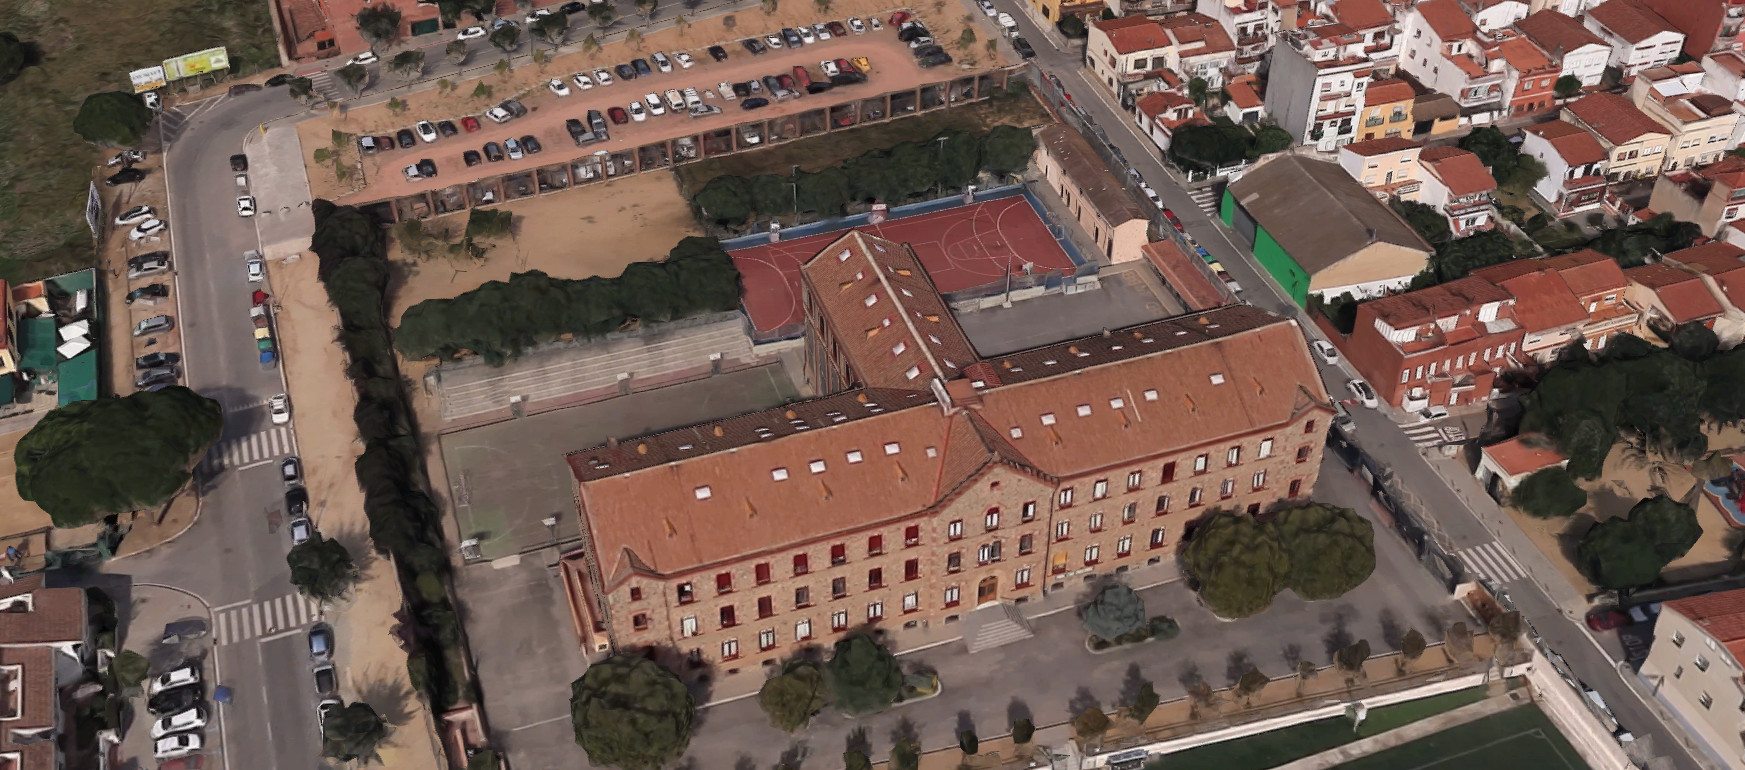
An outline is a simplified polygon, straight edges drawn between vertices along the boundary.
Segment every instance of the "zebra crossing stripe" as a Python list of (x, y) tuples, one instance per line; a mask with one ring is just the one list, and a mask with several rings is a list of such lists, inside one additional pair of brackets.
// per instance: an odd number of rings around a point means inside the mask
[(1521, 579), (1525, 576), (1525, 571), (1500, 544), (1494, 542), (1467, 549), (1460, 553), (1461, 560), (1472, 572), (1492, 579), (1498, 582), (1508, 582)]
[(288, 594), (240, 606), (235, 606), (215, 613), (214, 630), (216, 644), (222, 646), (253, 640), (266, 641), (284, 636), (303, 628), (323, 617), (320, 603), (299, 594)]

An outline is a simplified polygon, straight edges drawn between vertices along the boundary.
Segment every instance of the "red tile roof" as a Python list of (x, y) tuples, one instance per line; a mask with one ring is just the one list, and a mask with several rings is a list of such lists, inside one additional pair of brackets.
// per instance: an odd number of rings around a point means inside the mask
[(1104, 32), (1116, 52), (1122, 54), (1169, 47), (1173, 42), (1155, 20), (1142, 15), (1131, 15), (1105, 21), (1094, 22), (1092, 26)]
[(1564, 121), (1549, 121), (1525, 127), (1524, 131), (1532, 133), (1546, 140), (1568, 166), (1573, 167), (1604, 161), (1609, 154), (1587, 130)]
[(1171, 239), (1149, 243), (1141, 247), (1140, 251), (1159, 273), (1165, 282), (1184, 302), (1193, 311), (1205, 310), (1226, 304), (1223, 295), (1202, 271), (1203, 267), (1196, 267), (1193, 263), (1200, 260), (1197, 255), (1190, 257)]
[(1514, 437), (1481, 449), (1482, 454), (1488, 457), (1510, 477), (1517, 477), (1562, 464), (1567, 461), (1544, 437), (1537, 434), (1529, 434)]
[(1157, 24), (1174, 40), (1180, 56), (1189, 58), (1224, 53), (1233, 53), (1236, 49), (1234, 42), (1222, 25), (1208, 16), (1196, 13), (1191, 13), (1159, 20)]
[(1607, 255), (1591, 249), (1584, 249), (1578, 252), (1537, 260), (1546, 267), (1558, 271), (1564, 281), (1577, 296), (1584, 298), (1623, 290), (1628, 283), (1622, 269), (1614, 259)]
[(1569, 53), (1589, 45), (1609, 48), (1605, 41), (1588, 29), (1578, 20), (1554, 10), (1542, 10), (1516, 22), (1515, 28), (1554, 57), (1560, 60)]
[(1359, 31), (1394, 25), (1395, 20), (1380, 0), (1339, 0), (1331, 9), (1332, 16), (1340, 23)]
[(1667, 134), (1667, 130), (1636, 107), (1626, 97), (1619, 94), (1602, 92), (1587, 95), (1567, 105), (1566, 109), (1574, 116), (1591, 128), (1614, 146), (1626, 144), (1648, 134)]
[(1373, 106), (1415, 99), (1416, 93), (1410, 84), (1403, 80), (1397, 79), (1386, 79), (1373, 82), (1366, 89), (1364, 100), (1366, 106)]
[(0, 587), (0, 599), (29, 595), (31, 604), (27, 612), (0, 612), (0, 646), (61, 644), (84, 641), (86, 636), (87, 607), (84, 590), (76, 588), (43, 588), (43, 575), (39, 573)]
[(1654, 292), (1675, 325), (1708, 319), (1722, 315), (1724, 310), (1698, 275), (1674, 267), (1664, 263), (1659, 263), (1631, 268), (1624, 271), (1628, 279)]
[(1492, 279), (1482, 271), (1474, 271), (1474, 275), (1496, 281), (1516, 298), (1514, 312), (1518, 322), (1528, 333), (1541, 332), (1583, 324), (1589, 317), (1583, 305), (1556, 271), (1540, 270), (1506, 278)]
[(1665, 601), (1662, 606), (1662, 611), (1673, 611), (1686, 618), (1727, 648), (1737, 662), (1745, 661), (1745, 588)]
[(1607, 0), (1588, 11), (1588, 17), (1593, 19), (1616, 35), (1634, 45), (1661, 32), (1678, 32), (1672, 24), (1650, 9), (1631, 0)]
[(1386, 137), (1377, 139), (1354, 142), (1343, 146), (1342, 149), (1363, 157), (1372, 157), (1397, 152), (1422, 146), (1420, 142), (1398, 137)]
[(1719, 161), (1711, 165), (1695, 171), (1698, 175), (1721, 184), (1730, 189), (1738, 189), (1745, 185), (1745, 159), (1735, 155), (1727, 154)]
[(1225, 89), (1233, 103), (1238, 107), (1244, 109), (1250, 109), (1263, 106), (1263, 101), (1250, 84), (1243, 82), (1229, 84)]
[(1723, 241), (1711, 241), (1702, 245), (1667, 254), (1665, 259), (1682, 264), (1690, 269), (1713, 277), (1730, 303), (1736, 307), (1745, 308), (1745, 249)]
[(1475, 153), (1450, 146), (1425, 148), (1420, 155), (1420, 164), (1455, 196), (1470, 195), (1497, 189), (1497, 183)]
[(1378, 298), (1364, 303), (1378, 318), (1396, 329), (1415, 327), (1466, 312), (1476, 312), (1484, 304), (1509, 301), (1513, 297), (1506, 291), (1485, 279), (1469, 276), (1429, 288)]
[(961, 376), (963, 368), (977, 360), (975, 352), (917, 258), (906, 245), (851, 229), (801, 266), (802, 275), (816, 306), (853, 370), (853, 382), (862, 386), (918, 389), (935, 377), (950, 379)]
[(1424, 0), (1416, 5), (1416, 10), (1430, 26), (1432, 30), (1442, 42), (1460, 39), (1471, 39), (1476, 36), (1477, 28), (1471, 18), (1459, 4), (1458, 0)]
[(1522, 73), (1528, 73), (1551, 68), (1556, 66), (1538, 47), (1524, 38), (1516, 37), (1504, 41), (1498, 45), (1498, 49), (1508, 66)]

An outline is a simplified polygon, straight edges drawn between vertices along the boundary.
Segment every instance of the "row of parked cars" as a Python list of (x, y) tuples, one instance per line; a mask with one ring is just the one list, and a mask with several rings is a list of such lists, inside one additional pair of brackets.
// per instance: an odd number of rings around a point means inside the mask
[[(155, 758), (161, 760), (193, 759), (180, 763), (180, 767), (199, 767), (197, 754), (205, 748), (203, 731), (209, 720), (202, 677), (203, 661), (197, 657), (184, 660), (168, 671), (150, 679), (147, 685), (147, 710), (154, 718), (150, 730)], [(167, 763), (160, 770), (169, 770)]]

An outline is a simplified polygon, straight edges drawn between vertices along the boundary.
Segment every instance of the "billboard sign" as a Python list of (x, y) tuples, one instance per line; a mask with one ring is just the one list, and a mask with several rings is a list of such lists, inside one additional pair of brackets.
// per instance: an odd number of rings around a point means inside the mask
[(165, 60), (163, 66), (168, 79), (175, 80), (202, 75), (217, 70), (228, 69), (228, 59), (226, 47), (216, 47)]
[(131, 71), (130, 76), (135, 95), (141, 93), (165, 87), (167, 83), (165, 67), (160, 66), (154, 66)]

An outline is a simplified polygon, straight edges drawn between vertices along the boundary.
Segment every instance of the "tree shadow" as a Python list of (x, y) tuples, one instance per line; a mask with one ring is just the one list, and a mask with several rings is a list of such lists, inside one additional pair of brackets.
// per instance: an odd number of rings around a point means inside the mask
[(919, 737), (917, 727), (906, 716), (900, 718), (891, 731), (891, 740), (893, 745), (907, 741), (919, 744)]
[(778, 767), (788, 770), (799, 770), (810, 753), (808, 745), (803, 739), (792, 744), (780, 754)]
[(385, 723), (397, 727), (406, 725), (414, 715), (412, 705), (415, 695), (411, 687), (398, 678), (390, 675), (374, 675), (366, 673), (354, 685), (355, 701), (366, 703), (375, 710)]
[(1379, 615), (1379, 620), (1381, 628), (1382, 639), (1389, 649), (1399, 650), (1405, 630), (1400, 624), (1396, 613), (1390, 608), (1384, 608)]
[(1009, 702), (1007, 708), (1008, 726), (1016, 724), (1019, 720), (1033, 720), (1033, 715), (1027, 704), (1015, 696)]
[(845, 752), (857, 752), (870, 757), (872, 753), (872, 745), (868, 728), (860, 726), (849, 732), (845, 739)]
[(960, 735), (966, 732), (974, 733), (976, 729), (973, 717), (970, 711), (966, 710), (959, 710), (956, 715), (956, 729), (955, 734)]
[(323, 530), (321, 534), (328, 539), (340, 543), (351, 557), (360, 575), (369, 574), (379, 557), (364, 526), (348, 524), (331, 530)]
[(1324, 650), (1329, 660), (1340, 650), (1350, 645), (1356, 640), (1349, 629), (1349, 618), (1343, 609), (1330, 612), (1331, 627), (1323, 637)]
[(1068, 702), (1069, 715), (1075, 716), (1089, 709), (1103, 709), (1100, 700), (1086, 687), (1082, 686), (1077, 689), (1075, 694)]
[(1233, 685), (1238, 682), (1245, 673), (1254, 666), (1249, 654), (1246, 650), (1239, 649), (1229, 652), (1227, 659), (1226, 676), (1228, 684)]
[(1448, 622), (1444, 608), (1440, 607), (1426, 607), (1423, 612), (1422, 617), (1425, 627), (1423, 632), (1427, 639), (1432, 640), (1440, 639), (1444, 636)]
[(1191, 661), (1183, 662), (1177, 677), (1177, 682), (1186, 690), (1191, 690), (1194, 686), (1203, 682), (1204, 678), (1197, 665)]
[(733, 770), (758, 770), (758, 765), (755, 759), (746, 755), (740, 755), (735, 761), (733, 765)]
[(1142, 669), (1137, 663), (1132, 663), (1126, 670), (1119, 696), (1120, 702), (1131, 704), (1137, 700), (1140, 692), (1149, 681), (1144, 675)]
[(1293, 642), (1283, 645), (1281, 649), (1281, 655), (1291, 670), (1296, 670), (1299, 666), (1302, 660), (1302, 649), (1300, 645)]

